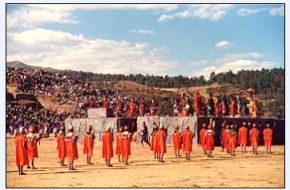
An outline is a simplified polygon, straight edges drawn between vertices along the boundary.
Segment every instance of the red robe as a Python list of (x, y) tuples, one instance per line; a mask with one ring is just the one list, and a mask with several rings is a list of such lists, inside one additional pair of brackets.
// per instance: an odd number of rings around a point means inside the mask
[(57, 137), (57, 144), (58, 154), (58, 158), (62, 160), (65, 159), (66, 155), (66, 148), (64, 138), (65, 138), (64, 135), (58, 134)]
[(245, 126), (241, 126), (239, 129), (238, 136), (238, 144), (241, 145), (247, 145), (247, 140), (248, 130)]
[(116, 155), (121, 155), (122, 153), (122, 144), (121, 133), (117, 133), (116, 136)]
[(78, 159), (78, 155), (77, 146), (76, 137), (74, 135), (70, 134), (69, 134), (65, 137), (64, 141), (65, 139), (66, 149), (66, 153), (68, 161), (72, 161)]
[(159, 129), (157, 133), (156, 134), (156, 142), (157, 152), (160, 153), (166, 153), (166, 133), (163, 129)]
[(220, 102), (216, 102), (215, 105), (215, 116), (219, 116), (222, 115), (222, 103)]
[(259, 133), (260, 133), (258, 129), (256, 128), (252, 128), (249, 133), (251, 146), (254, 148), (257, 148), (258, 147), (259, 139)]
[(93, 155), (94, 139), (94, 134), (85, 134), (83, 138), (83, 153), (89, 156), (92, 156)]
[(228, 149), (228, 143), (230, 135), (229, 132), (230, 132), (229, 129), (225, 129), (223, 132), (223, 145), (225, 149)]
[(128, 115), (129, 117), (133, 117), (135, 114), (135, 112), (136, 106), (134, 102), (130, 102), (128, 106), (129, 111), (128, 109)]
[(265, 128), (263, 132), (264, 145), (267, 146), (272, 146), (272, 137), (273, 131), (272, 129), (268, 127), (269, 128)]
[(106, 100), (104, 100), (103, 103), (103, 108), (108, 108), (109, 106), (109, 102)]
[(205, 145), (205, 138), (206, 130), (207, 129), (203, 128), (201, 130), (200, 128), (199, 135), (199, 143), (204, 149)]
[(34, 158), (38, 158), (37, 140), (37, 138), (36, 134), (29, 133), (27, 136), (27, 142), (28, 156), (28, 160), (30, 161), (34, 159)]
[(229, 137), (228, 144), (228, 149), (230, 152), (234, 150), (235, 150), (236, 146), (237, 148), (236, 132), (231, 132)]
[(103, 142), (102, 150), (102, 154), (103, 158), (108, 159), (109, 159), (113, 157), (113, 140), (112, 133), (108, 131), (107, 131), (103, 133), (102, 138), (102, 144)]
[(230, 115), (234, 117), (237, 113), (237, 105), (235, 101), (233, 100), (231, 100), (230, 105)]
[(16, 165), (19, 166), (23, 166), (28, 164), (28, 160), (27, 145), (27, 140), (25, 135), (23, 134), (17, 134), (15, 140), (16, 156)]
[(192, 131), (188, 130), (190, 129), (185, 129), (185, 131), (183, 133), (183, 151), (187, 153), (191, 152), (192, 150), (192, 141), (193, 135)]
[(130, 143), (131, 143), (130, 135), (131, 135), (128, 131), (124, 131), (121, 135), (122, 152), (122, 156), (126, 157), (130, 155), (131, 155), (131, 147)]
[(213, 130), (209, 129), (206, 131), (205, 138), (205, 147), (207, 151), (214, 150), (214, 135)]
[(181, 148), (182, 143), (181, 142), (181, 133), (179, 132), (174, 132), (172, 135), (173, 140), (174, 150), (180, 150)]
[(145, 107), (144, 103), (140, 103), (139, 107), (140, 115), (140, 116), (144, 116), (145, 112)]

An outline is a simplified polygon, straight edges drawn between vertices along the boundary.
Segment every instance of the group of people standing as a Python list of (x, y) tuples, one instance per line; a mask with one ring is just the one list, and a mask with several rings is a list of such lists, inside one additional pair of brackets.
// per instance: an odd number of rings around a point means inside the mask
[[(240, 145), (241, 153), (246, 153), (246, 146), (250, 143), (253, 153), (257, 155), (258, 150), (260, 130), (255, 123), (251, 126), (250, 123), (243, 122), (237, 131), (232, 123), (223, 122), (220, 133), (220, 137), (221, 149), (232, 156), (236, 156), (235, 151), (238, 145)], [(18, 168), (19, 175), (25, 175), (23, 168), (26, 164), (28, 169), (36, 169), (33, 159), (38, 158), (38, 146), (42, 137), (36, 131), (35, 126), (31, 125), (27, 134), (22, 126), (15, 136), (16, 158), (16, 164)], [(78, 137), (74, 131), (74, 126), (68, 126), (67, 133), (63, 124), (55, 135), (57, 146), (59, 162), (61, 166), (65, 166), (65, 159), (68, 161), (68, 170), (75, 170), (74, 165), (74, 161), (79, 157), (77, 145)], [(164, 162), (164, 156), (167, 152), (166, 141), (168, 134), (167, 128), (163, 124), (159, 126), (153, 122), (153, 130), (151, 134), (151, 138), (149, 141), (149, 136), (148, 129), (144, 121), (140, 133), (142, 148), (145, 142), (153, 152), (155, 158), (160, 163)], [(116, 144), (115, 153), (118, 157), (118, 162), (123, 162), (125, 166), (129, 165), (129, 157), (131, 154), (131, 142), (136, 140), (134, 133), (130, 132), (129, 127), (125, 125), (118, 128), (115, 136), (116, 140)], [(180, 150), (184, 151), (186, 160), (190, 160), (190, 155), (192, 151), (192, 143), (195, 134), (188, 125), (180, 132), (179, 127), (175, 127), (172, 135), (173, 147), (176, 157), (181, 157)], [(199, 132), (199, 143), (207, 157), (213, 157), (213, 151), (215, 147), (215, 121), (208, 124), (203, 123)], [(111, 127), (107, 127), (103, 133), (101, 138), (102, 144), (102, 156), (107, 166), (112, 168), (111, 160), (114, 155), (113, 145), (114, 137), (113, 132)], [(86, 156), (88, 165), (93, 164), (91, 160), (93, 153), (95, 136), (93, 131), (93, 127), (90, 125), (86, 127), (83, 137), (83, 152)], [(265, 147), (266, 145), (266, 153), (270, 154), (271, 150), (273, 130), (267, 122), (266, 126), (262, 133)]]
[[(238, 130), (235, 130), (234, 124), (223, 121), (220, 133), (220, 142), (222, 151), (225, 151), (232, 156), (236, 156), (235, 152), (238, 145), (239, 145), (241, 149), (241, 153), (246, 153), (246, 148), (249, 143), (251, 147), (252, 145), (252, 150), (253, 154), (258, 155), (258, 147), (260, 139), (260, 130), (255, 122), (251, 127), (251, 123), (246, 124), (246, 122), (242, 123)], [(199, 143), (203, 149), (206, 155), (209, 149), (208, 136), (208, 130), (214, 128), (214, 126), (209, 125), (207, 129), (207, 126), (205, 122), (199, 132)], [(268, 122), (262, 132), (264, 144), (266, 148), (266, 154), (271, 154), (271, 149), (273, 137), (273, 130)], [(215, 132), (209, 132), (214, 134), (210, 136), (214, 136)], [(212, 150), (215, 149), (213, 145)], [(214, 140), (212, 137), (212, 139), (214, 144)]]

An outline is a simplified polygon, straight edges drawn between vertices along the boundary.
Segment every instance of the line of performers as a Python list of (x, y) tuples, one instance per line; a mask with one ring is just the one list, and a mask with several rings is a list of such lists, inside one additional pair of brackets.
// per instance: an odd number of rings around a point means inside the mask
[[(220, 134), (221, 145), (222, 151), (225, 151), (232, 156), (235, 156), (235, 150), (238, 144), (240, 145), (242, 154), (246, 152), (246, 147), (249, 141), (253, 149), (253, 154), (258, 154), (259, 135), (260, 131), (255, 123), (250, 128), (250, 124), (246, 125), (244, 121), (236, 133), (233, 124), (224, 122), (221, 129)], [(38, 151), (37, 147), (40, 143), (41, 136), (36, 131), (34, 126), (31, 126), (27, 134), (22, 126), (15, 136), (16, 158), (16, 163), (19, 175), (25, 175), (23, 168), (26, 164), (28, 169), (36, 169), (34, 162), (35, 158), (38, 158)], [(68, 161), (68, 170), (75, 170), (74, 165), (74, 160), (77, 160), (79, 157), (77, 145), (78, 137), (74, 132), (74, 127), (70, 125), (66, 134), (65, 127), (61, 126), (59, 132), (55, 135), (56, 139), (58, 156), (61, 166), (65, 166), (65, 159)], [(147, 143), (154, 155), (154, 159), (161, 163), (164, 162), (164, 156), (167, 152), (166, 142), (167, 136), (167, 129), (163, 125), (159, 126), (155, 123), (153, 123), (153, 130), (151, 134), (151, 142), (149, 139), (148, 130), (144, 121), (143, 127), (140, 133), (142, 146), (143, 146), (143, 142)], [(123, 162), (125, 166), (129, 165), (128, 161), (131, 154), (131, 142), (136, 140), (136, 135), (130, 132), (128, 126), (119, 127), (116, 136), (116, 142), (115, 153), (117, 156), (119, 162)], [(192, 151), (192, 141), (195, 136), (194, 132), (191, 131), (189, 125), (181, 131), (176, 126), (172, 135), (173, 145), (176, 157), (181, 157), (180, 150), (184, 151), (186, 160), (190, 160), (190, 155)], [(199, 143), (207, 157), (213, 157), (213, 151), (215, 147), (215, 122), (210, 122), (210, 124), (203, 123), (202, 127), (199, 131)], [(111, 159), (114, 157), (113, 144), (114, 139), (111, 127), (107, 127), (101, 137), (102, 145), (102, 156), (107, 166), (112, 168)], [(94, 164), (90, 161), (93, 154), (95, 136), (91, 124), (86, 129), (85, 133), (83, 136), (83, 154), (85, 154), (87, 158), (87, 164), (89, 165)], [(263, 131), (263, 138), (267, 154), (271, 153), (272, 138), (273, 130), (267, 122), (265, 129)]]

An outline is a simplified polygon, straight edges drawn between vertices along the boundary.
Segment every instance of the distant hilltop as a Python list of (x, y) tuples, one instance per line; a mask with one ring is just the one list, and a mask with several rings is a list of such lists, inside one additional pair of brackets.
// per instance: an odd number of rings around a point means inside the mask
[(31, 68), (40, 69), (51, 72), (56, 72), (59, 70), (49, 67), (33, 66), (28, 65), (23, 63), (19, 61), (10, 61), (12, 62), (7, 62), (6, 66), (10, 68)]

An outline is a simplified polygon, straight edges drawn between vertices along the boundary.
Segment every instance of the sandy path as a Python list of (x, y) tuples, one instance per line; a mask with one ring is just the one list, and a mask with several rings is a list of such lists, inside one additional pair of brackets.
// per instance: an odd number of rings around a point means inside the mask
[(249, 153), (243, 155), (238, 151), (236, 157), (231, 157), (220, 151), (218, 146), (214, 152), (214, 158), (211, 159), (204, 156), (200, 147), (194, 145), (194, 150), (192, 156), (192, 160), (188, 162), (181, 158), (175, 158), (173, 150), (171, 146), (167, 146), (168, 152), (165, 157), (166, 163), (160, 164), (154, 160), (152, 153), (147, 147), (142, 148), (141, 145), (132, 144), (132, 151), (133, 155), (130, 159), (130, 166), (126, 167), (117, 162), (117, 157), (114, 157), (112, 162), (114, 167), (110, 168), (105, 167), (103, 159), (101, 157), (101, 145), (98, 141), (94, 149), (95, 153), (93, 157), (94, 166), (86, 166), (86, 157), (82, 154), (82, 145), (78, 145), (80, 158), (75, 163), (77, 170), (70, 173), (66, 167), (60, 167), (57, 161), (56, 143), (53, 138), (42, 140), (39, 150), (40, 158), (36, 160), (36, 165), (39, 169), (26, 171), (27, 175), (18, 177), (17, 168), (15, 164), (15, 156), (14, 139), (8, 137), (7, 142), (7, 186), (10, 187), (284, 187), (284, 146), (274, 146), (272, 150), (273, 154), (269, 156), (265, 154), (264, 147), (260, 147), (260, 155), (256, 156)]

